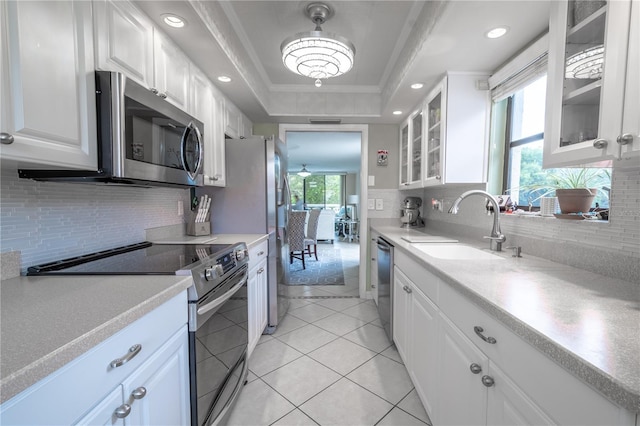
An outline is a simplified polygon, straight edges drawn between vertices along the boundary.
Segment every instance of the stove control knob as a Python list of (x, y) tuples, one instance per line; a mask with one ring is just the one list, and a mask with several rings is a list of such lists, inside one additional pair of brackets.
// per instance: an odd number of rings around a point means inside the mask
[(222, 276), (224, 272), (222, 265), (218, 264), (210, 268), (205, 269), (205, 279), (208, 281)]
[(235, 252), (235, 256), (237, 261), (241, 261), (246, 257), (248, 256), (248, 250), (238, 250)]

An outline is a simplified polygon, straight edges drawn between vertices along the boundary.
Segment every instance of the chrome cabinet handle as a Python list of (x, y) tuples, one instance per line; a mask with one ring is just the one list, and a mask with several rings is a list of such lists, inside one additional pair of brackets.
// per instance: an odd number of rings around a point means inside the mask
[(14, 136), (8, 133), (3, 132), (1, 133), (0, 134), (0, 143), (3, 144), (8, 145), (13, 143), (14, 141)]
[(483, 327), (478, 326), (474, 326), (474, 331), (481, 339), (490, 344), (494, 344), (497, 342), (495, 338), (491, 337), (487, 337), (482, 334), (484, 331)]
[(152, 93), (157, 95), (159, 93), (158, 89), (154, 88), (151, 88), (149, 89)]
[(163, 92), (164, 93), (160, 93), (157, 95), (164, 99), (165, 99), (167, 98), (167, 94)]
[(129, 348), (128, 352), (125, 356), (116, 359), (111, 362), (110, 365), (113, 369), (119, 367), (123, 365), (132, 359), (139, 354), (142, 348), (141, 344), (136, 344)]
[(609, 142), (605, 139), (600, 138), (595, 140), (594, 139), (593, 146), (594, 148), (599, 149), (604, 149), (607, 147), (608, 143)]
[(131, 395), (133, 399), (138, 400), (139, 400), (145, 397), (147, 393), (147, 391), (145, 387), (139, 387), (132, 391)]
[(629, 133), (625, 133), (617, 137), (616, 142), (620, 145), (626, 145), (632, 143), (634, 138), (633, 134)]
[(257, 272), (257, 274), (262, 274), (264, 272), (264, 268), (260, 268)]
[(407, 286), (403, 286), (403, 290), (407, 293), (410, 293), (408, 294), (412, 293), (412, 289)]
[(130, 414), (131, 410), (131, 406), (128, 404), (123, 404), (114, 411), (115, 418), (116, 417), (122, 419), (127, 417)]
[(482, 372), (482, 368), (479, 364), (475, 363), (472, 363), (470, 366), (470, 371), (474, 374), (478, 374)]
[(260, 256), (264, 255), (265, 254), (264, 251), (259, 251), (257, 255)]
[(490, 376), (486, 375), (484, 375), (481, 380), (483, 385), (487, 387), (491, 387), (495, 384), (495, 380)]
[(208, 178), (212, 181), (218, 181), (219, 179), (220, 178), (216, 175), (217, 176), (210, 177)]

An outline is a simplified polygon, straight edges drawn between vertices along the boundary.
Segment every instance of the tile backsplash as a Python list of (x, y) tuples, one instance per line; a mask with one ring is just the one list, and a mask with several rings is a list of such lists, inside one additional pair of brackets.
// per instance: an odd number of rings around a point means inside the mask
[(138, 242), (145, 240), (145, 229), (182, 223), (184, 217), (178, 215), (178, 201), (182, 201), (184, 208), (188, 211), (189, 193), (188, 189), (153, 188), (42, 182), (19, 179), (15, 170), (3, 169), (1, 173), (0, 226), (0, 252), (21, 251), (21, 268), (23, 272), (30, 266), (69, 257)]
[[(613, 174), (610, 203), (611, 209), (609, 222), (560, 220), (562, 219), (512, 215), (501, 215), (501, 230), (507, 237), (506, 246), (520, 245), (525, 253), (582, 268), (604, 275), (640, 283), (640, 169), (616, 169)], [(438, 230), (480, 239), (491, 231), (492, 217), (485, 214), (485, 201), (483, 197), (469, 197), (462, 202), (457, 216), (445, 213), (456, 198), (463, 192), (470, 189), (484, 189), (484, 185), (468, 185), (464, 186), (424, 188), (422, 196), (427, 208), (422, 209), (426, 224), (425, 232), (436, 234)], [(444, 199), (444, 211), (437, 211), (430, 208), (431, 198)]]

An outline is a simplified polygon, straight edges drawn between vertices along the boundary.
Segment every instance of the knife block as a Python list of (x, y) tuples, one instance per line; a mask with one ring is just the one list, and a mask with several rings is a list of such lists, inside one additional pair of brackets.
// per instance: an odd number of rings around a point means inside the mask
[(194, 236), (202, 236), (211, 234), (211, 221), (199, 222), (195, 222), (196, 217), (196, 213), (192, 211), (190, 219), (187, 223), (187, 235)]

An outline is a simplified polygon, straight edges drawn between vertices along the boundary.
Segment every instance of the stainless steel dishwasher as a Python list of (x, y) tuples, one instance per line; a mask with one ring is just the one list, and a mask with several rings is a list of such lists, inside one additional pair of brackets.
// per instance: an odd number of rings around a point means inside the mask
[(378, 311), (381, 322), (390, 342), (393, 342), (393, 275), (394, 249), (393, 245), (384, 239), (380, 237), (377, 240), (377, 252), (378, 292)]

